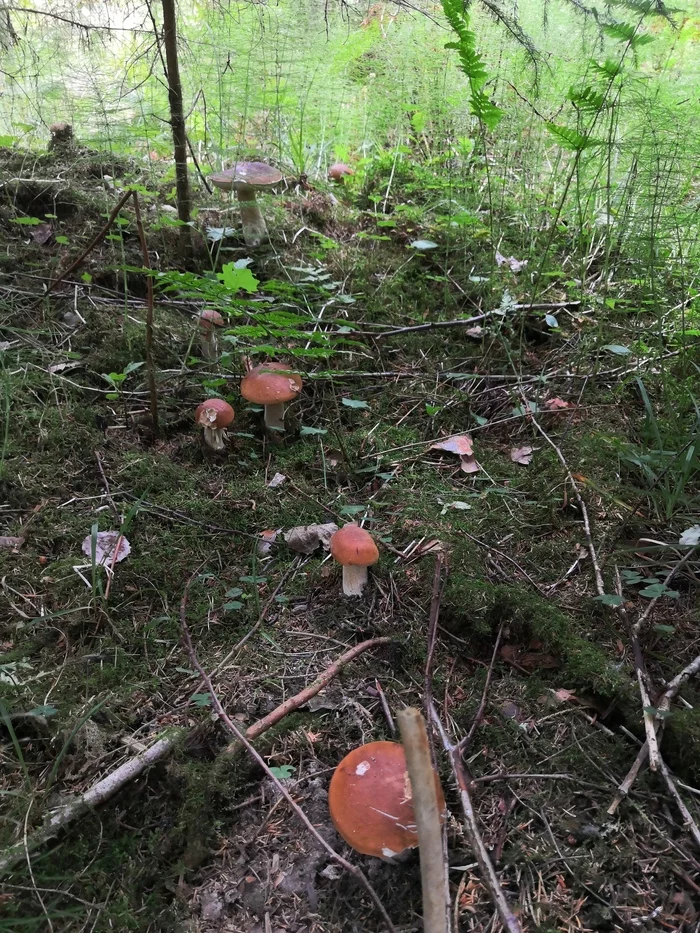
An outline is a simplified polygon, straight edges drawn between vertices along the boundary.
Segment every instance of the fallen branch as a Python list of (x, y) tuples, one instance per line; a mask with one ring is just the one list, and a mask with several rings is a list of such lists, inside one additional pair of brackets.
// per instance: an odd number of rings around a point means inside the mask
[[(338, 658), (315, 679), (311, 684), (295, 695), (285, 701), (264, 717), (257, 721), (245, 731), (246, 739), (250, 741), (257, 738), (292, 712), (298, 709), (319, 693), (348, 664), (370, 648), (391, 643), (392, 639), (386, 636), (364, 641), (350, 649)], [(231, 755), (237, 752), (241, 747), (240, 742), (231, 742), (220, 755)]]
[[(503, 313), (499, 308), (466, 319), (457, 319), (449, 321), (432, 321), (424, 324), (402, 327), (379, 333), (355, 331), (352, 336), (371, 336), (376, 340), (411, 332), (420, 332), (434, 329), (464, 326), (469, 326), (488, 318)], [(511, 305), (508, 309), (513, 311), (524, 310), (530, 311), (553, 310), (579, 305), (582, 301), (569, 301), (565, 302), (520, 304)]]
[(449, 893), (447, 868), (444, 855), (440, 811), (435, 783), (435, 772), (433, 768), (425, 721), (418, 709), (407, 708), (400, 711), (397, 715), (410, 780), (419, 846), (423, 909), (423, 933), (447, 933), (447, 919), (449, 903)]
[(195, 575), (194, 573), (187, 582), (180, 606), (180, 619), (183, 643), (190, 662), (202, 679), (210, 695), (212, 707), (219, 717), (223, 725), (236, 740), (235, 744), (244, 747), (248, 753), (276, 788), (279, 794), (286, 800), (293, 812), (332, 860), (355, 878), (365, 890), (382, 918), (389, 933), (396, 933), (396, 929), (378, 895), (362, 871), (338, 854), (323, 837), (294, 800), (287, 788), (275, 775), (244, 733), (237, 727), (224, 710), (208, 674), (200, 663), (193, 645), (186, 617), (187, 603), (190, 587)]
[(0, 855), (0, 876), (8, 872), (20, 861), (26, 858), (30, 852), (52, 839), (71, 824), (96, 807), (104, 803), (125, 787), (130, 782), (141, 775), (153, 764), (169, 755), (174, 749), (184, 734), (184, 730), (171, 731), (163, 734), (148, 748), (124, 763), (113, 772), (76, 797), (61, 805), (47, 814), (41, 827), (30, 836), (11, 846)]
[[(666, 690), (658, 702), (656, 708), (658, 712), (655, 716), (655, 729), (658, 741), (661, 737), (664, 723), (658, 714), (669, 712), (673, 700), (688, 679), (700, 672), (700, 654), (668, 683)], [(635, 761), (619, 786), (615, 797), (607, 811), (610, 816), (614, 815), (623, 799), (627, 796), (648, 756), (648, 746), (646, 742), (640, 750)]]
[(466, 775), (459, 750), (449, 739), (433, 705), (431, 709), (431, 717), (441, 737), (443, 746), (449, 758), (459, 795), (464, 818), (464, 826), (467, 839), (479, 866), (482, 880), (488, 890), (506, 933), (522, 933), (521, 927), (508, 902), (480, 834), (476, 814), (473, 807)]

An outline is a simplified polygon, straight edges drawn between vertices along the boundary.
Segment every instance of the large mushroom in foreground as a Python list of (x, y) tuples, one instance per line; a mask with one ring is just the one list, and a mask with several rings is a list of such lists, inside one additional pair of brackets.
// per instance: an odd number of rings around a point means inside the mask
[(207, 400), (199, 405), (195, 413), (196, 423), (204, 429), (204, 440), (214, 451), (220, 451), (224, 449), (225, 429), (233, 422), (235, 415), (233, 408), (222, 399), (217, 398)]
[(209, 181), (216, 187), (225, 191), (235, 191), (240, 207), (243, 234), (246, 245), (252, 248), (260, 246), (267, 238), (267, 228), (256, 197), (256, 192), (270, 189), (281, 183), (283, 176), (279, 170), (262, 162), (241, 162), (222, 172), (209, 176)]
[(241, 395), (248, 401), (264, 406), (264, 419), (266, 427), (284, 431), (284, 422), (285, 404), (295, 399), (301, 391), (303, 383), (299, 374), (292, 371), (287, 364), (272, 361), (257, 365), (248, 371), (241, 382)]
[(373, 538), (370, 533), (354, 523), (350, 523), (337, 530), (330, 540), (330, 549), (333, 557), (343, 568), (343, 577), (342, 584), (344, 594), (348, 596), (361, 596), (368, 581), (368, 566), (373, 565), (379, 559), (379, 553)]
[[(328, 799), (331, 818), (337, 831), (350, 846), (360, 853), (388, 860), (399, 858), (418, 845), (411, 789), (403, 746), (395, 742), (379, 741), (361, 746), (350, 752), (338, 765), (331, 780)], [(440, 812), (444, 815), (445, 801), (437, 774), (434, 775)]]

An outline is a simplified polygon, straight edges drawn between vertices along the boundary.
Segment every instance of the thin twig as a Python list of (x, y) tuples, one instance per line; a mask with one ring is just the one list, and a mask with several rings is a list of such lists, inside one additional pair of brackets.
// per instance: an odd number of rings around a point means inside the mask
[(456, 746), (463, 757), (469, 748), (483, 717), (489, 688), (495, 664), (497, 657), (503, 630), (506, 620), (502, 621), (498, 631), (497, 636), (483, 689), (479, 707), (470, 727), (469, 731), (460, 742)]
[(307, 830), (327, 853), (329, 857), (357, 880), (364, 888), (382, 918), (389, 933), (396, 933), (396, 929), (378, 895), (362, 871), (338, 854), (323, 837), (292, 797), (289, 791), (275, 775), (268, 765), (247, 738), (228, 716), (220, 701), (208, 674), (201, 664), (194, 648), (186, 618), (188, 596), (190, 587), (198, 571), (195, 571), (186, 584), (180, 606), (180, 620), (184, 647), (191, 664), (198, 672), (208, 689), (213, 707), (225, 727), (238, 743), (245, 748), (250, 756), (262, 770), (281, 796), (285, 798), (291, 809)]
[(136, 225), (142, 254), (143, 264), (146, 270), (147, 304), (145, 330), (145, 344), (146, 368), (149, 392), (152, 436), (157, 438), (159, 431), (158, 402), (153, 355), (154, 321), (154, 291), (147, 242), (141, 216), (137, 191), (132, 191)]
[(430, 711), (432, 719), (440, 735), (444, 749), (448, 756), (458, 790), (464, 818), (464, 827), (468, 841), (480, 868), (482, 880), (490, 894), (506, 933), (523, 933), (520, 924), (514, 914), (502, 889), (500, 882), (481, 837), (469, 790), (469, 784), (459, 751), (448, 737), (433, 705)]
[(434, 652), (436, 644), (441, 600), (446, 580), (441, 577), (444, 565), (444, 557), (442, 553), (438, 552), (435, 563), (427, 639), (427, 652), (424, 676), (424, 707), (428, 720), (430, 715), (430, 709), (432, 705), (432, 668)]
[(661, 756), (659, 756), (658, 769), (666, 784), (669, 792), (673, 798), (683, 819), (683, 823), (684, 827), (692, 837), (697, 847), (700, 848), (700, 830), (697, 825), (676, 787), (672, 776), (666, 764)]
[[(298, 709), (319, 693), (348, 664), (369, 649), (382, 645), (390, 644), (392, 640), (388, 635), (361, 642), (347, 651), (327, 668), (308, 686), (298, 693), (289, 698), (264, 717), (258, 720), (245, 731), (245, 735), (248, 740), (252, 740), (258, 737), (289, 714)], [(226, 755), (231, 755), (238, 751), (240, 747), (239, 743), (231, 742), (221, 754)]]

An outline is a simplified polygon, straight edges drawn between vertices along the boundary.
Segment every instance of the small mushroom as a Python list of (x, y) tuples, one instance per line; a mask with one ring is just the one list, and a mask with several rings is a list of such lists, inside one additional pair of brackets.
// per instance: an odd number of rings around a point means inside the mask
[(349, 523), (338, 530), (331, 539), (330, 544), (331, 553), (335, 560), (343, 566), (343, 580), (342, 585), (344, 594), (348, 596), (361, 596), (368, 580), (367, 566), (374, 564), (378, 560), (379, 554), (377, 547), (371, 534), (354, 523)]
[[(330, 783), (328, 799), (331, 818), (336, 830), (349, 845), (358, 852), (386, 860), (398, 860), (418, 845), (411, 788), (403, 745), (387, 741), (378, 741), (361, 746), (350, 752), (337, 766)], [(444, 815), (445, 801), (437, 774), (435, 778), (439, 809)]]
[(235, 416), (233, 408), (222, 399), (209, 399), (198, 406), (195, 413), (196, 423), (204, 428), (204, 440), (214, 451), (220, 451), (224, 449), (225, 430), (233, 421)]
[(351, 176), (355, 174), (354, 170), (348, 165), (342, 162), (336, 162), (329, 167), (328, 174), (329, 179), (339, 184), (343, 184), (346, 176)]
[(284, 421), (285, 403), (294, 400), (300, 393), (302, 386), (301, 377), (290, 369), (286, 364), (274, 361), (261, 364), (251, 369), (244, 377), (241, 383), (241, 394), (246, 400), (264, 406), (264, 419), (266, 427), (284, 431)]
[(265, 222), (256, 199), (256, 191), (271, 189), (282, 181), (283, 176), (276, 168), (260, 162), (241, 162), (220, 173), (209, 176), (209, 181), (218, 188), (225, 191), (235, 191), (240, 207), (243, 234), (246, 244), (252, 248), (258, 247), (267, 237), (267, 230)]
[(220, 313), (212, 309), (207, 309), (202, 311), (199, 317), (200, 343), (200, 347), (202, 358), (211, 361), (215, 361), (218, 357), (218, 343), (216, 335), (216, 327), (224, 326), (224, 320)]

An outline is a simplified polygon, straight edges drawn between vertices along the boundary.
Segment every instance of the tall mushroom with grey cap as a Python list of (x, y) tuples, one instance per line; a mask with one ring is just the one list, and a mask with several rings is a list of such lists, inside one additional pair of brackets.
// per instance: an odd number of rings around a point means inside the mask
[(335, 560), (343, 566), (343, 593), (348, 596), (361, 596), (368, 580), (367, 566), (375, 564), (379, 557), (379, 552), (372, 536), (365, 530), (354, 523), (349, 523), (338, 530), (332, 537), (330, 543), (331, 553)]
[(256, 199), (256, 192), (272, 188), (282, 181), (282, 174), (277, 169), (262, 162), (241, 162), (220, 173), (209, 176), (209, 181), (218, 188), (225, 191), (235, 191), (240, 207), (243, 234), (246, 244), (252, 248), (256, 248), (267, 239), (267, 230), (265, 222)]
[(247, 372), (241, 383), (241, 395), (248, 401), (264, 406), (264, 418), (266, 427), (284, 431), (284, 420), (285, 404), (298, 396), (302, 387), (302, 378), (284, 363), (271, 361), (256, 366)]

